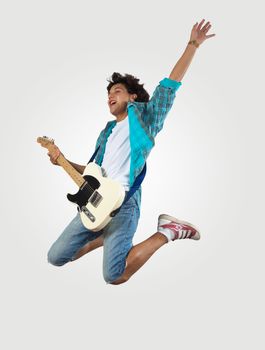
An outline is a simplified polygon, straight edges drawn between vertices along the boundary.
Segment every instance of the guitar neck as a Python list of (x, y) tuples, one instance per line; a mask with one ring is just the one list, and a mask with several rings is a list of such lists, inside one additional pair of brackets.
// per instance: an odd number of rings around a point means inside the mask
[(60, 166), (64, 167), (63, 168), (73, 180), (78, 186), (79, 188), (84, 184), (85, 180), (79, 172), (69, 163), (63, 155), (61, 155), (57, 158), (57, 162)]

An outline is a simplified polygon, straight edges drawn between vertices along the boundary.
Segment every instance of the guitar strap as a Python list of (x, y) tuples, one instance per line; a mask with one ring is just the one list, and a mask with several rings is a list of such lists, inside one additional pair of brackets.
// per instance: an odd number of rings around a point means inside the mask
[[(129, 191), (126, 192), (126, 194), (123, 204), (129, 200), (129, 199), (136, 191), (140, 186), (146, 174), (146, 162), (141, 172), (136, 178), (134, 182)], [(94, 152), (92, 156), (87, 164), (91, 162), (95, 159), (97, 153), (100, 147), (99, 145), (98, 147)], [(112, 212), (113, 216), (116, 215), (120, 208), (119, 207), (116, 211)]]
[(97, 153), (100, 147), (99, 145), (98, 147), (94, 152), (92, 156), (88, 162), (87, 164), (88, 164), (94, 160)]

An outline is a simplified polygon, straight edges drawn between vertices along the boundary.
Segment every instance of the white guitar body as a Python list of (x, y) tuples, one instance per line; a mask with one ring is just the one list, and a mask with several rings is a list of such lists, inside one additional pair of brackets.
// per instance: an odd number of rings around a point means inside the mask
[[(64, 156), (60, 154), (57, 159), (57, 163), (67, 172), (78, 186), (79, 190), (75, 195), (69, 194), (66, 197), (73, 203), (77, 204), (82, 222), (86, 228), (92, 231), (98, 231), (108, 224), (112, 218), (117, 213), (112, 213), (121, 206), (125, 197), (125, 189), (119, 182), (103, 176), (103, 169), (95, 163), (92, 162), (87, 165), (82, 175), (78, 172)], [(54, 150), (54, 140), (44, 136), (42, 137), (38, 137), (37, 142), (50, 151)]]
[[(91, 176), (99, 181), (100, 185), (93, 193), (89, 199), (88, 198), (88, 203), (80, 207), (80, 205), (78, 205), (81, 219), (84, 226), (93, 231), (98, 231), (108, 224), (113, 217), (109, 215), (121, 206), (125, 197), (125, 191), (123, 186), (117, 181), (103, 176), (101, 167), (94, 163), (89, 163), (84, 170), (83, 177), (86, 181), (87, 176)], [(81, 187), (79, 192), (82, 191), (82, 187)]]

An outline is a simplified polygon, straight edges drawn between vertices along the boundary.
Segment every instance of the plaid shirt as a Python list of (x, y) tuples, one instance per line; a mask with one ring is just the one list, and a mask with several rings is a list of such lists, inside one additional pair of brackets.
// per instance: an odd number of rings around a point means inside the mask
[[(157, 134), (163, 127), (164, 121), (173, 104), (175, 97), (175, 93), (182, 84), (183, 83), (167, 78), (160, 81), (151, 98), (148, 102), (128, 102), (127, 107), (129, 122), (131, 154), (130, 171), (130, 186), (132, 185), (135, 179), (142, 169), (151, 150), (155, 144), (155, 138)], [(115, 120), (107, 122), (106, 127), (101, 132), (96, 143), (96, 149), (99, 145), (101, 146), (95, 158), (96, 163), (101, 166), (103, 159), (107, 140), (117, 122)], [(141, 202), (141, 185), (134, 195), (140, 208)]]

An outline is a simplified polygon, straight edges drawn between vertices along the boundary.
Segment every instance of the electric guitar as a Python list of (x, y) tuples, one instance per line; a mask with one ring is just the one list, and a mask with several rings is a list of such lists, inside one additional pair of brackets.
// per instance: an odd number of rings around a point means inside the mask
[[(107, 225), (115, 214), (115, 212), (123, 203), (125, 196), (125, 191), (123, 186), (117, 181), (106, 177), (103, 168), (92, 162), (87, 165), (82, 175), (70, 164), (61, 153), (57, 159), (57, 163), (65, 170), (79, 187), (79, 191), (75, 194), (66, 194), (69, 201), (76, 204), (83, 224), (85, 227), (92, 231), (98, 231)], [(50, 151), (55, 147), (54, 140), (44, 136), (37, 138), (37, 142)]]

